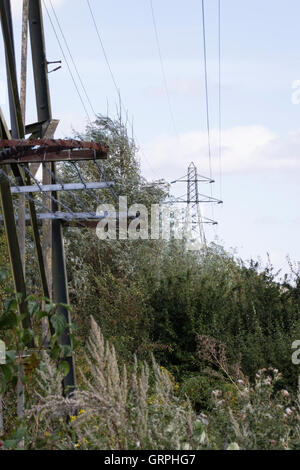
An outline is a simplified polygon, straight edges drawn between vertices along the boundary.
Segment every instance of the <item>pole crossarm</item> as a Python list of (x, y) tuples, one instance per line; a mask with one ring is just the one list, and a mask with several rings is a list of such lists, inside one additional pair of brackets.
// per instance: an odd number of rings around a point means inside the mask
[(7, 157), (5, 154), (0, 156), (0, 165), (7, 164), (12, 164), (19, 163), (17, 164), (28, 163), (35, 163), (37, 164), (45, 162), (51, 163), (69, 161), (87, 161), (97, 159), (102, 159), (102, 156), (96, 153), (92, 150), (70, 150), (68, 151), (62, 151), (54, 153), (44, 153), (44, 155), (38, 154), (33, 154), (24, 156), (14, 157)]
[(41, 146), (50, 148), (58, 146), (62, 148), (72, 149), (73, 148), (79, 148), (92, 149), (98, 151), (102, 151), (106, 153), (109, 148), (100, 143), (96, 142), (89, 142), (71, 139), (67, 140), (59, 139), (14, 139), (10, 140), (1, 140), (1, 146), (4, 147), (15, 148), (22, 147), (20, 148), (28, 147)]
[[(105, 174), (97, 160), (92, 163), (99, 176), (99, 181), (90, 181), (89, 177), (84, 172), (84, 164), (82, 167), (74, 161), (65, 162), (59, 172), (55, 172), (49, 168), (46, 162), (42, 163), (43, 172), (47, 174), (51, 183), (46, 185), (41, 181), (35, 172), (31, 171), (27, 164), (22, 165), (26, 179), (27, 184), (23, 186), (18, 184), (18, 180), (4, 167), (0, 168), (0, 173), (9, 182), (11, 194), (16, 196), (24, 194), (29, 203), (33, 205), (41, 208), (42, 213), (51, 213), (63, 209), (72, 215), (80, 208), (80, 212), (88, 214), (92, 214), (96, 206), (102, 205), (108, 198), (103, 199), (98, 192), (107, 190), (115, 203), (118, 199), (114, 189), (114, 182), (107, 180)], [(59, 208), (53, 210), (53, 204)], [(59, 192), (61, 197), (57, 197)]]
[[(198, 175), (196, 180), (193, 181), (198, 182), (216, 183), (215, 182), (215, 180), (211, 179), (211, 178), (199, 175)], [(184, 179), (188, 177), (187, 175), (177, 180), (171, 181), (170, 184), (174, 184), (180, 182), (188, 183), (189, 181), (188, 179)]]
[[(66, 212), (56, 211), (58, 212), (44, 213), (37, 213), (37, 220), (48, 220), (46, 219), (54, 220), (58, 220), (67, 221), (71, 220), (84, 221), (95, 220), (100, 221), (106, 219), (117, 219), (115, 220), (123, 219), (127, 219), (132, 220), (136, 218), (136, 214), (130, 213), (109, 212), (105, 214), (99, 214), (95, 212), (70, 213)], [(27, 213), (26, 220), (30, 221), (30, 217)], [(4, 217), (0, 216), (0, 222), (3, 222), (3, 218)]]
[(48, 139), (33, 139), (23, 140), (7, 139), (0, 141), (0, 145), (3, 149), (0, 153), (0, 164), (15, 163), (30, 163), (47, 161), (52, 162), (68, 160), (82, 160), (107, 159), (108, 147), (98, 142), (87, 142), (74, 140)]
[(93, 189), (107, 189), (114, 186), (114, 182), (89, 182), (85, 183), (74, 183), (56, 184), (42, 185), (18, 186), (14, 186), (10, 188), (12, 194), (31, 193), (43, 192), (60, 191), (84, 190)]
[(204, 198), (204, 199), (190, 200), (185, 200), (178, 198), (178, 200), (176, 201), (172, 201), (174, 202), (190, 204), (207, 203), (212, 203), (223, 204), (223, 201), (212, 197), (200, 194), (198, 195)]

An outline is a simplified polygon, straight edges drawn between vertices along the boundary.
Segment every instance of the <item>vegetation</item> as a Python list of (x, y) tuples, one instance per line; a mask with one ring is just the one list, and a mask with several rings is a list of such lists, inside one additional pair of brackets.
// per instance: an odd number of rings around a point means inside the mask
[[(65, 233), (72, 318), (76, 325), (75, 337), (78, 344), (75, 354), (78, 388), (74, 396), (67, 398), (63, 396), (61, 384), (62, 376), (67, 373), (63, 358), (68, 351), (62, 351), (57, 341), (63, 323), (56, 316), (56, 306), (48, 302), (46, 310), (39, 300), (35, 265), (31, 262), (32, 242), (27, 239), (27, 275), (31, 287), (28, 312), (34, 322), (30, 331), (25, 331), (18, 315), (18, 303), (6, 289), (11, 281), (3, 276), (0, 288), (2, 307), (0, 315), (0, 338), (7, 342), (8, 364), (0, 367), (4, 416), (14, 407), (16, 378), (19, 371), (18, 351), (29, 349), (29, 342), (34, 340), (39, 353), (27, 368), (23, 363), (23, 377), (26, 384), (26, 417), (21, 421), (6, 418), (0, 447), (15, 448), (23, 438), (25, 448), (36, 449), (294, 449), (300, 449), (300, 413), (297, 387), (299, 370), (291, 361), (292, 342), (300, 338), (300, 273), (291, 266), (291, 272), (280, 279), (270, 264), (265, 267), (255, 261), (247, 263), (215, 244), (197, 252), (187, 250), (184, 241), (169, 240), (100, 241), (92, 229), (67, 228)], [(76, 137), (98, 140), (110, 145), (110, 159), (102, 165), (107, 179), (116, 181), (116, 194), (127, 195), (129, 203), (142, 203), (148, 206), (166, 199), (168, 186), (161, 181), (149, 183), (141, 176), (136, 147), (121, 121), (115, 121), (99, 116), (94, 126), (87, 127), (87, 133)], [(57, 330), (49, 351), (42, 351), (39, 335), (39, 321), (46, 315)], [(7, 257), (4, 237), (0, 241), (0, 257), (2, 265), (7, 267)], [(81, 165), (87, 179), (95, 177), (93, 165)], [(73, 175), (65, 168), (60, 168), (61, 177), (66, 180)], [(108, 190), (104, 196), (104, 202), (114, 202)]]

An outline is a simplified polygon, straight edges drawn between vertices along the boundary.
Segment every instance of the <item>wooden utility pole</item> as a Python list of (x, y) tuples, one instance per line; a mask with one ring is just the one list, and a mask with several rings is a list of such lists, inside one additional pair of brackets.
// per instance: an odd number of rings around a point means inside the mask
[[(62, 346), (71, 346), (70, 326), (71, 321), (68, 307), (69, 299), (63, 236), (64, 215), (60, 216), (62, 204), (59, 200), (58, 192), (65, 189), (59, 183), (56, 174), (56, 161), (95, 160), (106, 157), (108, 149), (95, 142), (77, 142), (73, 140), (52, 140), (58, 121), (52, 118), (48, 78), (48, 65), (46, 54), (41, 0), (24, 0), (23, 7), (21, 89), (19, 94), (14, 46), (14, 39), (10, 0), (0, 0), (0, 15), (6, 58), (11, 128), (10, 132), (0, 108), (0, 137), (2, 149), (0, 163), (6, 171), (0, 172), (0, 199), (2, 203), (2, 218), (5, 229), (16, 294), (22, 294), (22, 300), (19, 304), (19, 310), (23, 317), (24, 328), (30, 327), (30, 319), (27, 314), (26, 293), (23, 265), (25, 251), (19, 248), (23, 243), (23, 226), (22, 218), (24, 214), (22, 203), (19, 208), (20, 214), (19, 220), (20, 244), (18, 238), (12, 194), (15, 188), (24, 188), (19, 193), (28, 194), (28, 204), (30, 219), (44, 297), (51, 298), (57, 306), (57, 313), (65, 317), (67, 327), (58, 340)], [(30, 35), (30, 45), (32, 60), (37, 118), (36, 122), (25, 125), (27, 54), (28, 41), (26, 34)], [(44, 200), (46, 208), (50, 211), (37, 213), (34, 195), (35, 185), (31, 185), (31, 177), (37, 169), (37, 164), (43, 164), (43, 192), (39, 186), (40, 193), (50, 192), (51, 197)], [(69, 372), (63, 382), (65, 394), (70, 394), (74, 389), (76, 384), (74, 362), (71, 353), (66, 359), (69, 365)], [(77, 214), (70, 211), (75, 223), (80, 219), (94, 222), (97, 217), (87, 209), (85, 213)], [(41, 241), (38, 224), (39, 220), (50, 219), (43, 227), (43, 236)], [(10, 171), (14, 177), (14, 187), (10, 186)], [(32, 138), (25, 139), (30, 133)], [(22, 411), (20, 401), (20, 416)], [(83, 180), (81, 184), (86, 188)], [(47, 333), (45, 328), (45, 338)]]
[[(21, 67), (20, 90), (20, 104), (22, 113), (23, 123), (25, 123), (26, 105), (27, 72), (27, 59), (28, 37), (28, 20), (29, 4), (29, 0), (23, 0), (22, 26), (21, 57)], [(19, 199), (18, 216), (18, 237), (19, 241), (21, 258), (23, 267), (24, 275), (25, 277), (25, 259), (26, 255), (25, 240), (26, 229), (25, 224), (25, 196), (21, 194)]]
[[(31, 46), (36, 98), (37, 114), (39, 123), (46, 123), (47, 129), (51, 129), (53, 124), (48, 77), (48, 66), (46, 56), (45, 42), (41, 0), (29, 0), (29, 19)], [(63, 304), (69, 304), (63, 237), (62, 224), (60, 220), (53, 220), (50, 227), (45, 228), (43, 235), (46, 251), (46, 266), (51, 257), (51, 271), (46, 268), (46, 276), (51, 282), (51, 287), (48, 286), (48, 291), (53, 293), (53, 301), (59, 305), (57, 312), (64, 316), (68, 324), (70, 324), (70, 314), (67, 308)], [(71, 356), (66, 359), (69, 364), (70, 368), (68, 375), (63, 380), (65, 392), (69, 393), (73, 391), (75, 387), (75, 371), (73, 357)], [(61, 338), (62, 345), (71, 345), (71, 340), (69, 331), (67, 328)], [(55, 163), (51, 163), (51, 174), (56, 175), (56, 167)], [(51, 211), (58, 211), (58, 205), (51, 202)], [(57, 192), (52, 193), (57, 200)], [(40, 137), (45, 137), (45, 130)]]
[[(26, 109), (26, 99), (27, 77), (27, 55), (28, 33), (29, 0), (23, 0), (22, 25), (21, 52), (21, 68), (20, 91), (20, 101), (23, 123), (25, 123)], [(18, 236), (20, 251), (22, 266), (23, 267), (24, 279), (26, 276), (25, 270), (26, 256), (26, 222), (25, 218), (26, 206), (26, 200), (25, 195), (20, 194), (19, 198), (18, 213)], [(23, 382), (23, 375), (22, 366), (19, 364), (19, 369), (17, 387), (17, 415), (20, 420), (23, 418), (25, 405), (25, 390)], [(20, 449), (24, 447), (24, 441), (23, 438), (19, 445)]]

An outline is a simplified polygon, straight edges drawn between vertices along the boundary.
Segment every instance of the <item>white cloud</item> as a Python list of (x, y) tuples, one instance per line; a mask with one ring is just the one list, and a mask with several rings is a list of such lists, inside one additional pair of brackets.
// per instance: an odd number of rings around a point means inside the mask
[[(245, 171), (282, 170), (300, 168), (299, 150), (300, 146), (300, 129), (289, 133), (282, 137), (276, 136), (276, 134), (263, 126), (239, 126), (222, 131), (222, 169), (224, 173), (228, 173)], [(168, 179), (182, 175), (188, 165), (192, 160), (198, 166), (199, 173), (207, 174), (209, 167), (207, 136), (206, 132), (190, 132), (181, 135), (177, 138), (161, 137), (145, 145), (143, 150), (151, 161), (152, 167), (159, 169), (163, 177)], [(212, 129), (211, 134), (212, 160), (213, 170), (218, 171), (219, 164), (218, 153), (218, 130)]]

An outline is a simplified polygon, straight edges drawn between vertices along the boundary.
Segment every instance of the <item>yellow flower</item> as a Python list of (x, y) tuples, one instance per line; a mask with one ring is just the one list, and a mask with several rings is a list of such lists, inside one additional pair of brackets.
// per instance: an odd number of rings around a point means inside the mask
[(80, 415), (86, 412), (85, 411), (84, 409), (83, 409), (81, 409), (78, 414)]
[(77, 417), (73, 415), (72, 417), (71, 415), (71, 422), (74, 422), (77, 418)]

